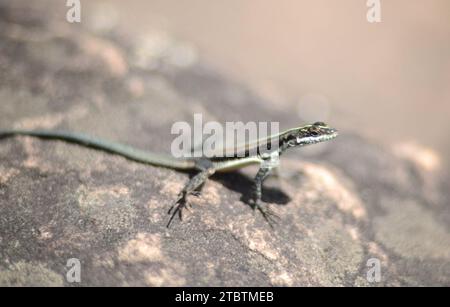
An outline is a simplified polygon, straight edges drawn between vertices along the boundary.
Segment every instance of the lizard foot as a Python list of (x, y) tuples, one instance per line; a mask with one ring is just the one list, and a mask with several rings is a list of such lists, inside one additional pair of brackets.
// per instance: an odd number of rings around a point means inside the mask
[(186, 205), (188, 204), (186, 199), (186, 195), (185, 193), (181, 193), (176, 201), (174, 205), (172, 205), (168, 212), (169, 216), (170, 214), (171, 216), (166, 227), (169, 228), (171, 223), (176, 215), (178, 215), (178, 216), (181, 221), (183, 216), (182, 214), (182, 210), (185, 208), (189, 210), (187, 206)]
[(258, 210), (262, 215), (272, 229), (273, 229), (275, 224), (277, 224), (280, 219), (280, 218), (276, 212), (267, 205), (262, 204), (260, 201), (256, 201), (253, 206), (254, 209), (258, 209)]
[(166, 227), (169, 228), (171, 223), (176, 215), (178, 214), (180, 221), (183, 217), (182, 213), (183, 209), (190, 211), (189, 207), (190, 208), (192, 208), (192, 204), (186, 200), (188, 195), (193, 195), (197, 197), (201, 195), (199, 191), (195, 191), (188, 194), (184, 192), (179, 195), (177, 200), (174, 205), (172, 205), (168, 212), (169, 216), (170, 214), (171, 216), (168, 223)]

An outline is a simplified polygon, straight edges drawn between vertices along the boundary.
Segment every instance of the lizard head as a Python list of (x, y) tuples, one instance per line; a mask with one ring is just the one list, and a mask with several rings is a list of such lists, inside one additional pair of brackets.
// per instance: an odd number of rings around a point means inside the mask
[(336, 137), (338, 134), (337, 130), (330, 127), (322, 122), (316, 122), (316, 123), (293, 129), (290, 130), (285, 133), (282, 138), (288, 145), (288, 147), (302, 146), (312, 144), (318, 143), (330, 140)]

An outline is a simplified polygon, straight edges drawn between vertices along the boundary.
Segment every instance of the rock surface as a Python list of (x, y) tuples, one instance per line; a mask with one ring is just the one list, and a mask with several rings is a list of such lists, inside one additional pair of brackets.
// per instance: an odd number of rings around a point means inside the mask
[[(250, 189), (254, 168), (215, 177), (206, 184), (200, 197), (190, 199), (193, 207), (181, 223), (177, 219), (170, 229), (165, 228), (168, 218), (167, 211), (188, 178), (187, 174), (135, 163), (119, 157), (74, 145), (28, 138), (0, 140), (0, 285), (89, 286), (93, 285), (136, 286), (353, 286), (450, 285), (450, 234), (449, 177), (440, 171), (440, 159), (435, 153), (416, 144), (406, 143), (394, 148), (386, 148), (372, 143), (366, 138), (345, 130), (335, 142), (293, 152), (283, 157), (280, 178), (271, 178), (265, 186), (263, 200), (271, 204), (283, 220), (273, 230), (243, 202)], [(175, 121), (192, 122), (192, 113), (203, 113), (204, 120), (231, 121), (280, 121), (283, 128), (298, 125), (299, 118), (289, 112), (285, 112), (210, 69), (198, 59), (197, 51), (189, 45), (157, 32), (138, 38), (115, 31), (67, 23), (56, 13), (51, 14), (24, 1), (0, 5), (0, 129), (13, 127), (74, 130), (122, 142), (152, 151), (169, 152), (172, 139), (170, 128)], [(81, 283), (69, 283), (66, 278), (67, 260), (77, 258), (81, 263)], [(380, 282), (368, 282), (371, 259), (379, 259), (381, 267)]]

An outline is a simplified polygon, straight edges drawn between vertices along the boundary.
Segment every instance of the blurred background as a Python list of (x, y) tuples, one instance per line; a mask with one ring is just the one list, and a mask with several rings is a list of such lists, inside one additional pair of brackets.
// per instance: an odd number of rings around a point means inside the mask
[(249, 86), (257, 93), (270, 99), (282, 107), (291, 109), (307, 121), (326, 120), (343, 129), (360, 131), (381, 143), (394, 144), (401, 142), (414, 142), (435, 150), (445, 157), (450, 153), (450, 0), (394, 1), (381, 0), (381, 23), (369, 23), (366, 18), (368, 8), (365, 0), (332, 1), (328, 0), (301, 1), (297, 0), (229, 0), (225, 1), (193, 0), (186, 1), (172, 0), (91, 0), (85, 1), (83, 10), (102, 10), (111, 22), (117, 22), (123, 30), (138, 33), (158, 30), (194, 44), (203, 58), (229, 76)]

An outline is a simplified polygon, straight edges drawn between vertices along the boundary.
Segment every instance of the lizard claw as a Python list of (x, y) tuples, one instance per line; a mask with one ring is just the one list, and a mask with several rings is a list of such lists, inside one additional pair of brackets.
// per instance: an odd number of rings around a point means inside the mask
[(280, 218), (273, 210), (268, 207), (265, 208), (258, 206), (258, 210), (260, 211), (264, 218), (272, 229), (274, 228), (274, 224), (277, 224), (280, 219)]
[(172, 205), (168, 212), (169, 216), (170, 214), (171, 216), (167, 225), (167, 228), (169, 228), (171, 223), (176, 215), (178, 214), (180, 220), (184, 219), (183, 218), (182, 213), (183, 209), (190, 211), (190, 208), (192, 208), (192, 204), (191, 203), (187, 201), (187, 194), (185, 193), (180, 193), (180, 194), (174, 205)]
[(187, 208), (186, 205), (186, 195), (183, 193), (181, 193), (173, 206), (172, 205), (167, 214), (171, 215), (171, 216), (166, 227), (169, 228), (171, 223), (176, 215), (178, 214), (180, 220), (182, 220), (182, 212), (183, 208)]
[(274, 224), (276, 224), (279, 222), (280, 218), (276, 212), (267, 205), (263, 205), (260, 201), (255, 201), (253, 207), (254, 209), (258, 209), (258, 211), (262, 214), (263, 218), (267, 221), (269, 225), (272, 229), (274, 228)]
[(178, 210), (176, 209), (179, 205), (181, 201), (182, 202), (185, 197), (186, 196), (182, 193), (181, 192), (178, 196), (177, 200), (176, 200), (174, 205), (171, 206), (168, 212), (168, 214), (171, 214), (172, 211), (175, 207), (175, 212), (176, 211)]
[(201, 192), (199, 191), (193, 191), (189, 194), (194, 196), (196, 197), (199, 197), (201, 194)]

